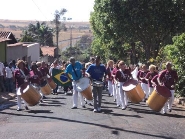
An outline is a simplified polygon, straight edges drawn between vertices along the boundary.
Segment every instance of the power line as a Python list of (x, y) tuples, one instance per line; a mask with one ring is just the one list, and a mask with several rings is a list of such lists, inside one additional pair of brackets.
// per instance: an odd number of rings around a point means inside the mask
[(34, 1), (35, 0), (32, 0), (32, 1), (38, 9), (43, 16), (48, 20), (47, 18), (43, 13), (39, 7)]

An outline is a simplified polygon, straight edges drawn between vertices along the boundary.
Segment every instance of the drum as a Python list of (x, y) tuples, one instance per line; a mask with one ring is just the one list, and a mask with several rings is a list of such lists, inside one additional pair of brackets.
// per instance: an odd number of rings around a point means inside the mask
[(104, 83), (100, 81), (95, 81), (97, 80), (93, 81), (92, 86), (99, 87), (103, 87), (104, 85)]
[(77, 81), (76, 85), (77, 89), (77, 91), (81, 93), (83, 97), (84, 96), (87, 100), (92, 100), (93, 99), (92, 95), (92, 91), (90, 83), (90, 79), (86, 77), (85, 77), (81, 78), (81, 79)]
[(47, 81), (49, 85), (52, 89), (55, 89), (57, 87), (56, 83), (51, 79), (53, 78), (47, 78)]
[(150, 96), (149, 97), (147, 101), (146, 102), (149, 107), (153, 110), (158, 112), (161, 111), (161, 110), (169, 98), (170, 96), (171, 98), (171, 93), (169, 89), (168, 88), (164, 86), (158, 86), (160, 85), (156, 86), (154, 90)]
[(52, 91), (49, 85), (46, 81), (45, 81), (41, 83), (41, 92), (44, 94), (42, 95), (47, 95), (51, 94)]
[(28, 104), (30, 106), (34, 106), (38, 104), (41, 98), (41, 95), (35, 90), (33, 86), (27, 83), (24, 83), (24, 84), (20, 86), (20, 89), (22, 93), (21, 96)]
[(145, 94), (141, 87), (141, 86), (137, 80), (131, 79), (127, 81), (123, 84), (122, 88), (124, 92), (125, 91), (127, 95), (127, 96), (132, 103), (138, 103), (142, 101), (145, 97)]

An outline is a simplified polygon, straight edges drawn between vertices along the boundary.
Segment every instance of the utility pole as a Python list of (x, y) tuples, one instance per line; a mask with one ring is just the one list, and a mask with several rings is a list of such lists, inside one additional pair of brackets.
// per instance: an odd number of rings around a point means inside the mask
[(70, 47), (72, 47), (72, 24), (70, 27)]
[(56, 41), (57, 53), (56, 51), (57, 55), (57, 60), (59, 57), (59, 48), (58, 44), (59, 32), (59, 25), (57, 19), (56, 21)]

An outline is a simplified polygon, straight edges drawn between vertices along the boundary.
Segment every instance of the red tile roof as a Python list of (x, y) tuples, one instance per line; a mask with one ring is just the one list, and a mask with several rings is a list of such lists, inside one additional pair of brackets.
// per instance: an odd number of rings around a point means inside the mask
[(43, 55), (47, 55), (55, 57), (54, 56), (54, 50), (57, 48), (55, 47), (44, 46), (42, 47), (41, 48), (41, 49), (43, 53)]

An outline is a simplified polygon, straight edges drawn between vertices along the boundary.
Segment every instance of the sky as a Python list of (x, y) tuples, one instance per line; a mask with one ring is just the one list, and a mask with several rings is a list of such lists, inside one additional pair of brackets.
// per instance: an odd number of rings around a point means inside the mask
[(80, 22), (84, 22), (89, 21), (90, 16), (90, 12), (93, 11), (94, 0), (0, 0), (1, 5), (0, 12), (0, 19), (19, 20), (42, 20), (40, 21), (46, 20), (50, 21), (51, 20), (54, 18), (54, 14), (55, 10), (59, 10), (59, 12), (61, 8), (63, 8), (67, 9), (68, 12), (64, 15), (67, 18), (72, 18), (72, 20), (70, 21), (76, 22), (76, 21)]

